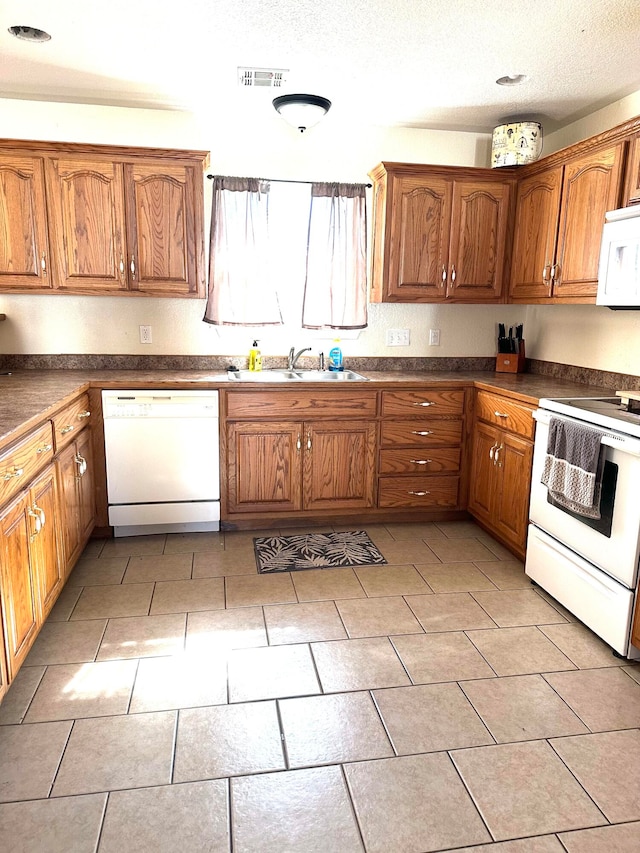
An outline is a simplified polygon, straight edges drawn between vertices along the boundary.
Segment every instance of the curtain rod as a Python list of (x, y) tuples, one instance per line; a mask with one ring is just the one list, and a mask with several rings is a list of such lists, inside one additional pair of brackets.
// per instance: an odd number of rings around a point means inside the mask
[[(264, 179), (270, 182), (289, 183), (308, 184), (310, 185), (314, 183), (323, 183), (316, 181), (302, 181), (286, 179)], [(207, 174), (207, 179), (212, 179), (217, 176), (212, 174)], [(367, 188), (371, 188), (372, 184), (370, 183), (363, 185)], [(343, 183), (342, 181), (337, 183)]]

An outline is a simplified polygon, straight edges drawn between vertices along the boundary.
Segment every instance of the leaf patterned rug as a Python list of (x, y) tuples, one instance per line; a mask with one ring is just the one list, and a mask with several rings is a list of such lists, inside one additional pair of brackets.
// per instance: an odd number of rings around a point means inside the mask
[(258, 572), (263, 573), (371, 565), (387, 564), (386, 560), (364, 530), (332, 533), (310, 533), (298, 535), (253, 538)]

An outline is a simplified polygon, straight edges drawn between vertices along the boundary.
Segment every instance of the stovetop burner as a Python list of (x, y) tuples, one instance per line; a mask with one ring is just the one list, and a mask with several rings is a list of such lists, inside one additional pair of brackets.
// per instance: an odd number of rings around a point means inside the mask
[[(557, 398), (553, 399), (545, 398), (540, 400), (540, 407), (565, 416), (575, 418), (585, 422), (636, 437), (640, 437), (640, 413), (637, 409), (639, 394), (635, 392), (616, 392), (617, 396), (593, 398)], [(626, 407), (630, 404), (631, 410)]]

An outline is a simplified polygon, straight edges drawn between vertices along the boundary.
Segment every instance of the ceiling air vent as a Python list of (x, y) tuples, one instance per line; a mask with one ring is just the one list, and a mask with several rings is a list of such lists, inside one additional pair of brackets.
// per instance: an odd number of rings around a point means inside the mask
[(238, 82), (240, 87), (245, 88), (282, 88), (286, 80), (286, 75), (289, 69), (273, 69), (238, 67)]

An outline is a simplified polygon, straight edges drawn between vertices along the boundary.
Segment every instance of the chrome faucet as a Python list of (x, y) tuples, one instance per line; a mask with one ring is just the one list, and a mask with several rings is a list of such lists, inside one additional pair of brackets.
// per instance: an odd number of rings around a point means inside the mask
[(311, 347), (302, 348), (297, 352), (295, 352), (295, 348), (291, 347), (288, 357), (288, 370), (294, 370), (296, 366), (297, 361), (302, 354), (307, 351), (311, 351)]

